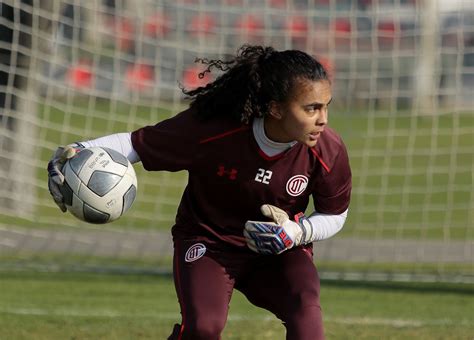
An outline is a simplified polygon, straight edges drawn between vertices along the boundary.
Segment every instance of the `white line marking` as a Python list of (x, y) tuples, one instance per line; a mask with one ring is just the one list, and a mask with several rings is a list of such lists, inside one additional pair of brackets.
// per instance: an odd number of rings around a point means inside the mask
[[(99, 317), (120, 318), (124, 317), (139, 318), (155, 318), (163, 320), (175, 320), (179, 321), (181, 317), (179, 313), (166, 312), (131, 314), (118, 311), (103, 309), (52, 309), (30, 308), (0, 308), (0, 313), (7, 314), (35, 316), (60, 316), (83, 317)], [(338, 324), (357, 325), (391, 326), (396, 328), (430, 326), (435, 325), (440, 326), (452, 326), (457, 325), (470, 326), (474, 326), (473, 320), (465, 319), (458, 320), (444, 319), (430, 319), (426, 320), (406, 319), (375, 318), (371, 317), (324, 317), (324, 321)], [(280, 322), (275, 316), (267, 315), (251, 315), (231, 313), (228, 318), (229, 321), (248, 321), (252, 320), (261, 321), (271, 321)]]
[(4, 239), (0, 240), (0, 246), (6, 246), (4, 247), (14, 248), (18, 246), (18, 242), (15, 240), (7, 238), (2, 238)]

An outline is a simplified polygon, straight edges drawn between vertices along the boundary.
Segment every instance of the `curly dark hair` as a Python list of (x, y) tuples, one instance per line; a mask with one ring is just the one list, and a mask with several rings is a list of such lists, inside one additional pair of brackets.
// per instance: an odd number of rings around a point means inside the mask
[(198, 77), (202, 78), (214, 68), (223, 72), (219, 77), (205, 86), (190, 90), (182, 89), (183, 93), (192, 101), (190, 105), (201, 118), (205, 119), (221, 115), (227, 116), (247, 124), (255, 117), (262, 117), (266, 115), (271, 101), (284, 102), (290, 96), (294, 85), (297, 80), (305, 79), (314, 81), (319, 80), (329, 80), (328, 74), (324, 68), (316, 59), (304, 52), (296, 50), (277, 51), (272, 47), (244, 45), (238, 51), (235, 57), (227, 61), (217, 59), (211, 60), (198, 58), (196, 61), (208, 66)]

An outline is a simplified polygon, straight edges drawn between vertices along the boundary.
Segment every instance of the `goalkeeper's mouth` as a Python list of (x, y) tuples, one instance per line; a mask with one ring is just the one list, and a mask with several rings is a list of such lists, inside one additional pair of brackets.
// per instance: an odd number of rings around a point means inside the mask
[(321, 134), (321, 132), (313, 132), (308, 134), (310, 140), (315, 141), (317, 141), (319, 138)]

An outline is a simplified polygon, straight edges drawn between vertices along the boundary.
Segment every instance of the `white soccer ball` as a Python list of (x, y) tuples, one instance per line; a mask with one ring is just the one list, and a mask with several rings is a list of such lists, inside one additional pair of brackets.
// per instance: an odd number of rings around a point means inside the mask
[(61, 189), (65, 202), (68, 211), (78, 218), (89, 223), (102, 224), (116, 220), (124, 214), (131, 206), (135, 199), (137, 190), (137, 179), (133, 166), (125, 156), (114, 150), (102, 147), (90, 147), (82, 150), (66, 162), (62, 169), (65, 178), (65, 182)]

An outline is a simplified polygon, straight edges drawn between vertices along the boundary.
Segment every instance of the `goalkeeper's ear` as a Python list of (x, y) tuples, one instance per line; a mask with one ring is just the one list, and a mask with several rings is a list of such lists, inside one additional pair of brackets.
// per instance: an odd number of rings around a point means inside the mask
[(279, 120), (283, 117), (282, 116), (279, 104), (276, 101), (272, 100), (269, 104), (269, 109), (268, 111), (270, 116), (275, 119), (278, 120)]

